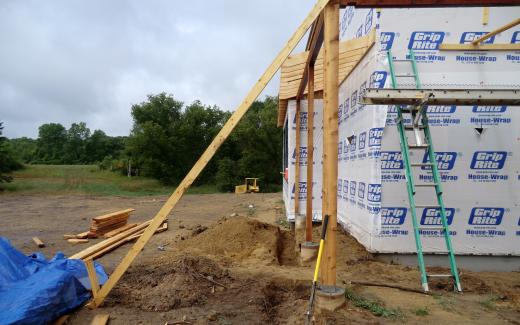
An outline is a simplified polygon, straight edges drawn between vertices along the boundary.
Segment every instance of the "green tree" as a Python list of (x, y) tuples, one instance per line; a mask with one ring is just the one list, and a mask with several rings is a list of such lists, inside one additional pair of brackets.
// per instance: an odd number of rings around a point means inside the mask
[(87, 127), (85, 122), (78, 123), (72, 123), (70, 127), (67, 132), (67, 140), (65, 148), (64, 162), (70, 164), (75, 164), (88, 162), (89, 160), (86, 153), (86, 149), (87, 141), (90, 136), (90, 129)]
[(5, 182), (10, 182), (13, 178), (5, 174), (21, 168), (22, 166), (13, 156), (13, 154), (7, 145), (7, 138), (2, 136), (3, 132), (3, 122), (0, 122), (0, 183)]
[(37, 141), (38, 148), (36, 154), (37, 161), (41, 163), (56, 164), (62, 163), (64, 159), (65, 147), (67, 144), (67, 131), (65, 127), (58, 123), (47, 123), (49, 124), (44, 124), (39, 127), (39, 135)]
[(10, 150), (13, 154), (15, 159), (21, 162), (25, 163), (29, 163), (33, 162), (36, 158), (37, 144), (37, 140), (25, 137), (21, 138), (9, 139), (7, 143)]

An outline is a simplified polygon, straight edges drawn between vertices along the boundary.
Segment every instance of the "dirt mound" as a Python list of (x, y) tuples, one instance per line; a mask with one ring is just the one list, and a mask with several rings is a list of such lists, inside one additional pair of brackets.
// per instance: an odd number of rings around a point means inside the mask
[(241, 216), (230, 218), (222, 218), (212, 227), (200, 234), (192, 237), (186, 241), (179, 244), (179, 248), (187, 250), (194, 250), (204, 254), (225, 256), (231, 258), (235, 261), (248, 261), (264, 265), (273, 264), (286, 265), (295, 263), (294, 242), (293, 234), (287, 231), (283, 231), (279, 227)]
[(205, 257), (181, 255), (171, 260), (163, 259), (150, 263), (138, 265), (130, 270), (107, 301), (107, 305), (123, 304), (147, 311), (166, 311), (179, 308), (206, 304), (207, 297), (219, 284), (226, 285), (233, 281), (227, 270), (222, 268), (215, 262)]

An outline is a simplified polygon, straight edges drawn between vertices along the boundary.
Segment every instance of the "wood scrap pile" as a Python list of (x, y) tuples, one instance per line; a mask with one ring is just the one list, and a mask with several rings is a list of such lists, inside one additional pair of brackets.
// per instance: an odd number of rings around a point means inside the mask
[[(151, 222), (150, 220), (143, 223), (136, 225), (116, 234), (111, 237), (89, 247), (75, 254), (70, 257), (72, 259), (96, 259), (109, 252), (126, 243), (139, 238), (144, 232), (146, 228)], [(162, 232), (168, 229), (166, 221), (157, 229), (156, 233)]]
[(122, 227), (126, 225), (131, 212), (135, 211), (135, 209), (126, 209), (123, 210), (107, 214), (93, 218), (88, 234), (88, 238), (96, 238), (102, 236), (107, 233)]

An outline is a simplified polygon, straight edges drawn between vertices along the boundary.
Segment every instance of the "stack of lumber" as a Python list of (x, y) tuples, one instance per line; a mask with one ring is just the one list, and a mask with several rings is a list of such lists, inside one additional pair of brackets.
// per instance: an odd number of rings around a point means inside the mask
[(127, 209), (107, 214), (93, 218), (88, 234), (88, 238), (96, 238), (105, 235), (105, 234), (122, 227), (126, 226), (129, 217), (131, 212), (135, 211), (135, 209)]
[[(111, 237), (91, 246), (71, 256), (70, 259), (96, 259), (122, 245), (126, 243), (139, 238), (143, 234), (145, 230), (152, 220), (150, 220), (143, 223), (134, 226), (119, 233), (114, 235)], [(154, 233), (158, 233), (167, 230), (167, 224), (168, 223), (164, 222), (161, 227)]]

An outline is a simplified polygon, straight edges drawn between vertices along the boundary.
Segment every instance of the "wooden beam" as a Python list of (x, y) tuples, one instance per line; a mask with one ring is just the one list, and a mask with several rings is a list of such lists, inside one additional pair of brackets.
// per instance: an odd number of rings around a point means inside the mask
[(475, 45), (471, 44), (451, 44), (440, 44), (439, 50), (450, 51), (520, 51), (520, 44), (481, 44)]
[(88, 275), (90, 281), (92, 294), (94, 298), (96, 297), (99, 291), (99, 284), (96, 273), (94, 263), (92, 258), (87, 258), (89, 259), (84, 260), (86, 267)]
[(496, 35), (497, 34), (509, 29), (519, 24), (520, 24), (520, 18), (517, 19), (501, 27), (494, 30), (495, 31), (490, 32), (475, 40), (471, 42), (471, 44), (476, 45)]
[(295, 190), (294, 191), (294, 206), (295, 222), (300, 212), (300, 203), (299, 196), (300, 192), (299, 188), (300, 180), (300, 157), (301, 135), (301, 103), (300, 99), (296, 100), (295, 120), (296, 124), (295, 137), (295, 163), (294, 186)]
[(312, 242), (312, 234), (313, 198), (313, 177), (314, 143), (314, 77), (314, 66), (310, 64), (308, 71), (308, 77), (307, 116), (307, 177), (306, 181), (307, 185), (306, 210), (306, 227), (305, 238), (307, 242)]
[(482, 6), (511, 6), (518, 5), (518, 1), (512, 0), (340, 0), (341, 7), (349, 6), (353, 6), (361, 8), (396, 8), (431, 7), (452, 7), (475, 6), (479, 7)]
[(323, 43), (323, 14), (321, 14), (315, 22), (314, 33), (310, 34), (309, 42), (308, 47), (309, 54), (308, 54), (301, 80), (299, 84), (297, 94), (297, 99), (302, 97), (307, 84), (309, 65), (315, 65), (316, 61)]
[(209, 146), (156, 215), (141, 237), (137, 241), (114, 271), (106, 283), (101, 289), (98, 296), (91, 302), (96, 306), (101, 305), (104, 300), (155, 232), (176, 205), (186, 191), (191, 185), (202, 171), (221, 145), (227, 138), (247, 111), (253, 102), (260, 94), (281, 66), (284, 61), (297, 45), (308, 29), (330, 0), (318, 0), (308, 15), (301, 24), (256, 83), (236, 110), (216, 136)]
[(99, 314), (95, 316), (91, 323), (91, 325), (105, 325), (108, 323), (109, 319), (109, 314)]
[(336, 249), (337, 211), (337, 185), (338, 163), (338, 99), (339, 33), (339, 2), (331, 0), (324, 10), (324, 108), (323, 119), (324, 123), (323, 138), (323, 201), (322, 216), (329, 215), (329, 220), (321, 268), (321, 284), (331, 286), (336, 286)]

